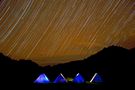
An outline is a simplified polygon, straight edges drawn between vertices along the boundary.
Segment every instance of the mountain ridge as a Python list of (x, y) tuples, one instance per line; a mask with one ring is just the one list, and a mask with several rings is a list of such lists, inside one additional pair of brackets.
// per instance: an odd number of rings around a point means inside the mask
[(85, 80), (89, 81), (95, 73), (97, 73), (103, 78), (104, 82), (107, 86), (111, 86), (111, 87), (122, 84), (122, 85), (126, 83), (123, 82), (130, 82), (133, 80), (135, 80), (134, 76), (135, 76), (134, 72), (135, 72), (134, 67), (135, 69), (135, 49), (133, 49), (129, 50), (121, 47), (114, 46), (110, 46), (110, 47), (105, 48), (99, 52), (83, 60), (69, 62), (69, 63), (55, 65), (53, 66), (46, 66), (42, 67), (35, 63), (30, 60), (21, 60), (17, 61), (13, 60), (7, 56), (5, 56), (2, 54), (0, 54), (0, 71), (2, 74), (0, 75), (1, 83), (3, 84), (7, 84), (6, 80), (4, 79), (9, 80), (9, 83), (16, 84), (23, 84), (28, 85), (33, 84), (33, 82), (41, 73), (45, 73), (52, 82), (59, 74), (59, 73), (63, 73), (63, 74), (66, 78), (71, 77), (73, 78), (77, 73), (81, 73), (85, 78)]

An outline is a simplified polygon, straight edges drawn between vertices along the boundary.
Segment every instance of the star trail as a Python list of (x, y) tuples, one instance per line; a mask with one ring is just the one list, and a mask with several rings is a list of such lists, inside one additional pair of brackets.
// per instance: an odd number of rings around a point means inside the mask
[(131, 48), (135, 47), (135, 0), (0, 0), (0, 52), (1, 52), (17, 60), (22, 59), (31, 59), (41, 65), (45, 65), (52, 64), (68, 62), (68, 61), (86, 58), (87, 57), (99, 51), (103, 48), (108, 46), (113, 45), (121, 46), (127, 48)]

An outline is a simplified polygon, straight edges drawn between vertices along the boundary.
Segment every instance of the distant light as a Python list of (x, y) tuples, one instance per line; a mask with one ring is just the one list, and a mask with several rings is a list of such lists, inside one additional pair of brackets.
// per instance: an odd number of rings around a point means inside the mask
[(95, 73), (91, 80), (90, 81), (90, 82), (99, 83), (103, 82), (102, 78), (96, 73)]
[(41, 74), (34, 82), (35, 83), (50, 83), (50, 81), (46, 75), (45, 74)]
[(72, 82), (73, 80), (73, 78), (69, 78), (68, 76), (67, 80), (68, 82)]
[(67, 81), (61, 72), (60, 74), (54, 81), (54, 83), (67, 83)]
[(85, 82), (84, 78), (79, 74), (81, 73), (78, 73), (73, 80), (74, 83), (84, 83)]

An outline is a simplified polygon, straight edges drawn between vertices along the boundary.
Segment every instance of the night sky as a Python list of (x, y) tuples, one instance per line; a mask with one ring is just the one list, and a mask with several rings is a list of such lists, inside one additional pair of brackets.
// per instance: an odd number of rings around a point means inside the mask
[(135, 0), (0, 0), (0, 52), (1, 52), (17, 60), (22, 59), (31, 59), (35, 62), (41, 65), (49, 65), (71, 61), (82, 59), (92, 55), (106, 47), (113, 45), (121, 46), (129, 49), (135, 47)]

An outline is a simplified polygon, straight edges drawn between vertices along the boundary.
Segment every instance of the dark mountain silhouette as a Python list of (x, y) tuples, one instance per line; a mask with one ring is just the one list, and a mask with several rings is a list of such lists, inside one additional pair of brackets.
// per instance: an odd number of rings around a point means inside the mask
[(135, 49), (133, 49), (129, 50), (121, 47), (113, 46), (109, 46), (111, 47), (105, 48), (96, 54), (87, 58), (83, 60), (70, 62), (69, 63), (54, 65), (56, 66), (48, 66), (42, 67), (38, 65), (30, 60), (21, 60), (17, 61), (5, 56), (1, 53), (0, 56), (0, 85), (2, 86), (7, 85), (5, 86), (11, 85), (12, 87), (21, 86), (31, 86), (36, 84), (33, 84), (33, 82), (41, 73), (45, 73), (49, 78), (52, 82), (59, 74), (59, 73), (63, 73), (63, 74), (66, 78), (69, 77), (75, 77), (75, 76), (78, 72), (82, 74), (85, 79), (85, 80), (90, 81), (90, 80), (94, 74), (95, 73), (97, 73), (103, 78), (104, 82), (104, 87), (114, 88), (119, 87), (133, 87), (134, 85), (135, 84), (131, 82), (135, 80), (135, 56)]

